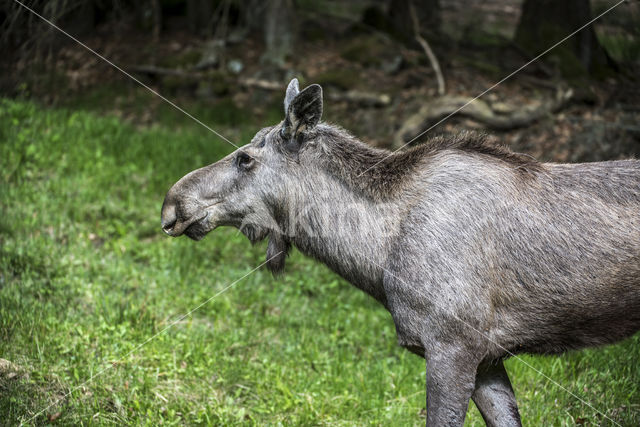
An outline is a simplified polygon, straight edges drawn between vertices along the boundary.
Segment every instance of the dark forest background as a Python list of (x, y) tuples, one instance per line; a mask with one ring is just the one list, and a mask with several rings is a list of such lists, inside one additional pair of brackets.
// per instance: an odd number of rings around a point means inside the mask
[[(604, 0), (507, 0), (473, 1), (450, 0), (262, 1), (207, 0), (93, 1), (56, 0), (27, 2), (32, 8), (165, 95), (188, 102), (216, 104), (264, 119), (260, 114), (278, 103), (288, 79), (298, 77), (303, 84), (320, 83), (327, 93), (327, 119), (343, 125), (375, 145), (397, 148), (616, 3)], [(640, 5), (629, 1), (584, 29), (456, 115), (424, 136), (467, 128), (486, 129), (497, 134), (505, 143), (546, 159), (581, 161), (637, 154), (640, 44)], [(110, 88), (111, 99), (101, 99), (99, 107), (144, 123), (154, 121), (154, 102), (134, 114), (135, 102), (113, 101), (127, 95), (126, 86), (135, 84), (13, 1), (4, 1), (0, 14), (3, 77), (0, 88), (5, 95), (34, 97), (47, 104), (59, 104)]]

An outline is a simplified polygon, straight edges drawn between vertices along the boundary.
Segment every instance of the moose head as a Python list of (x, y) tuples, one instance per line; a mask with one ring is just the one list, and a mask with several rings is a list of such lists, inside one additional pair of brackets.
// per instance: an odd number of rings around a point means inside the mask
[(162, 229), (169, 235), (176, 237), (184, 234), (195, 240), (200, 240), (209, 232), (220, 226), (232, 226), (237, 228), (254, 243), (270, 237), (267, 254), (269, 268), (275, 272), (282, 270), (285, 258), (290, 245), (285, 228), (290, 218), (289, 212), (291, 208), (289, 201), (298, 191), (296, 187), (297, 178), (304, 174), (313, 173), (311, 165), (306, 160), (318, 134), (316, 130), (322, 114), (322, 89), (317, 83), (300, 91), (297, 79), (293, 79), (288, 85), (284, 102), (285, 118), (280, 124), (261, 129), (250, 142), (217, 162), (189, 173), (172, 186), (166, 196), (162, 207), (161, 220)]

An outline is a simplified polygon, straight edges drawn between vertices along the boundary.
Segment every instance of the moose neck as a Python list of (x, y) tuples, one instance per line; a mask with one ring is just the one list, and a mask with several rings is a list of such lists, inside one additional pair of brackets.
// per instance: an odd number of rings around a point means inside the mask
[(422, 144), (407, 150), (393, 152), (383, 149), (375, 148), (361, 141), (344, 130), (333, 125), (319, 124), (318, 133), (322, 135), (320, 144), (322, 154), (318, 161), (327, 172), (338, 179), (354, 191), (369, 197), (373, 200), (390, 200), (395, 198), (411, 185), (410, 182), (427, 155), (432, 149), (430, 145)]
[[(289, 233), (291, 240), (302, 252), (319, 260), (353, 284), (371, 295), (382, 303), (386, 304), (382, 283), (383, 273), (391, 246), (399, 231), (403, 203), (400, 196), (387, 194), (383, 197), (379, 191), (372, 190), (374, 186), (362, 181), (370, 178), (364, 175), (360, 180), (354, 174), (360, 169), (344, 163), (353, 159), (349, 156), (334, 157), (325, 152), (321, 157), (326, 160), (317, 162), (320, 167), (300, 178), (299, 191), (295, 198), (296, 202), (292, 207), (297, 216), (295, 224), (290, 224)], [(358, 142), (357, 150), (374, 150)], [(352, 161), (359, 160), (356, 155)]]
[(389, 204), (375, 203), (352, 192), (335, 180), (325, 177), (315, 177), (313, 187), (316, 192), (320, 180), (327, 190), (325, 194), (305, 200), (298, 208), (298, 217), (292, 241), (302, 252), (319, 260), (353, 284), (384, 303), (384, 294), (382, 288), (383, 269), (392, 239), (397, 233), (397, 208)]

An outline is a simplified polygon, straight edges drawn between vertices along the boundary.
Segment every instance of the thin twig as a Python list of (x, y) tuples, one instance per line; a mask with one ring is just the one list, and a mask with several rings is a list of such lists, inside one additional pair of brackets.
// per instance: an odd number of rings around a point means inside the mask
[(409, 10), (413, 26), (415, 39), (421, 46), (425, 52), (429, 60), (436, 75), (438, 86), (438, 95), (442, 96), (446, 93), (445, 83), (438, 60), (427, 41), (420, 35), (420, 27), (413, 1), (409, 0)]

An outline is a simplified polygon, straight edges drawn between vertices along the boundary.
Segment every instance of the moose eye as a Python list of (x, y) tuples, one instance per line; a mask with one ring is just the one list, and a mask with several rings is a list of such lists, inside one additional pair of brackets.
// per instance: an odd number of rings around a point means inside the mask
[(238, 168), (242, 169), (246, 169), (250, 167), (253, 163), (254, 159), (246, 153), (244, 152), (239, 152), (236, 158), (236, 164)]

